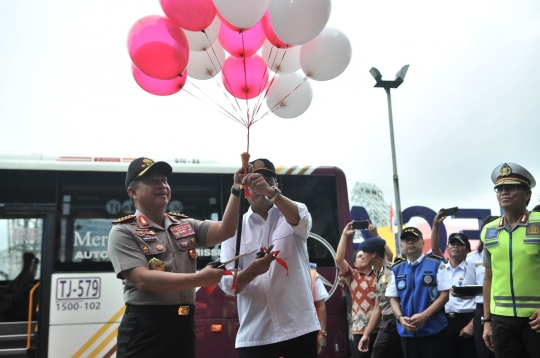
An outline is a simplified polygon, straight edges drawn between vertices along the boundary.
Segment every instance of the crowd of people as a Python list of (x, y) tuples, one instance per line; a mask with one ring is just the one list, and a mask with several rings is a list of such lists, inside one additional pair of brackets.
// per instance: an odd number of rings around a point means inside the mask
[[(314, 358), (326, 350), (326, 332), (325, 291), (316, 273), (310, 269), (307, 241), (312, 225), (311, 215), (305, 205), (291, 200), (279, 189), (274, 165), (267, 158), (251, 161), (246, 176), (242, 167), (234, 175), (230, 198), (221, 221), (195, 220), (181, 214), (164, 212), (171, 197), (167, 176), (173, 171), (169, 164), (142, 157), (135, 160), (129, 166), (125, 181), (126, 189), (137, 210), (134, 214), (115, 221), (109, 237), (109, 254), (118, 278), (123, 280), (126, 310), (118, 331), (116, 357), (195, 357), (194, 287), (219, 285), (226, 294), (237, 297), (240, 326), (236, 338), (236, 348), (241, 358)], [(527, 210), (535, 183), (534, 177), (524, 168), (514, 163), (503, 163), (494, 170), (492, 177), (502, 216), (486, 218), (483, 223), (480, 246), (473, 253), (468, 236), (453, 232), (447, 240), (447, 260), (439, 245), (439, 227), (444, 218), (442, 209), (435, 218), (433, 224), (431, 253), (425, 254), (423, 233), (415, 227), (404, 228), (400, 236), (400, 259), (392, 264), (392, 253), (373, 225), (367, 228), (373, 238), (362, 241), (350, 264), (344, 259), (354, 231), (351, 221), (344, 229), (336, 253), (345, 303), (348, 313), (352, 357), (449, 357), (540, 357), (540, 292), (535, 274), (540, 268), (540, 213)], [(196, 272), (196, 247), (216, 245), (221, 242), (221, 259)], [(245, 187), (249, 193), (249, 210), (239, 218), (238, 207)], [(238, 252), (246, 253), (236, 262), (227, 267), (235, 273), (227, 276), (219, 263), (231, 259)]]

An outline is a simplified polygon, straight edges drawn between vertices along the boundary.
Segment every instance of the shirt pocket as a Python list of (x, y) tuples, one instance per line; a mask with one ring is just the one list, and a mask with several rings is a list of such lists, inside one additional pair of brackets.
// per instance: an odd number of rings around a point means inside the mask
[(181, 251), (187, 251), (193, 249), (197, 246), (197, 242), (194, 234), (177, 240), (175, 240), (176, 247)]

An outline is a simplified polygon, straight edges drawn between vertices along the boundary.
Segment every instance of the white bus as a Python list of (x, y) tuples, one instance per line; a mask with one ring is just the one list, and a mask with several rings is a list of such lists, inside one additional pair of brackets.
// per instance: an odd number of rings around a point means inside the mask
[[(93, 157), (68, 157), (44, 158), (38, 155), (12, 157), (0, 156), (0, 355), (47, 357), (114, 357), (116, 350), (116, 332), (124, 310), (121, 281), (116, 278), (107, 254), (107, 242), (112, 220), (133, 213), (135, 209), (126, 192), (124, 180), (128, 165), (135, 158)], [(308, 240), (309, 260), (317, 264), (319, 273), (333, 285), (328, 289), (334, 291), (337, 275), (335, 261), (332, 253), (336, 248), (343, 228), (350, 218), (346, 181), (342, 171), (335, 167), (293, 166), (277, 166), (279, 186), (289, 198), (307, 204), (313, 218), (312, 240)], [(195, 158), (154, 158), (170, 162), (174, 172), (169, 176), (172, 198), (167, 211), (180, 212), (194, 218), (220, 220), (229, 196), (233, 174), (240, 165), (224, 165)], [(218, 287), (209, 297), (203, 289), (196, 292), (197, 357), (237, 357), (234, 342), (238, 324), (235, 298), (226, 296)], [(327, 352), (321, 357), (347, 357), (349, 352), (346, 318), (339, 293), (327, 300), (328, 322)], [(219, 246), (212, 249), (198, 249), (197, 268), (201, 268), (220, 255)]]

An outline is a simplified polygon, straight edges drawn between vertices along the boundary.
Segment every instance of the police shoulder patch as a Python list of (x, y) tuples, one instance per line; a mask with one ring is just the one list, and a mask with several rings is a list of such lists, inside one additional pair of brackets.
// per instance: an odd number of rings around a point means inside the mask
[(114, 224), (123, 223), (123, 222), (127, 222), (135, 218), (135, 215), (127, 215), (129, 216), (125, 216), (111, 222)]
[(168, 212), (165, 214), (169, 214), (168, 215), (180, 218), (189, 218), (189, 216), (187, 216), (181, 213), (172, 212)]
[(440, 261), (444, 261), (445, 260), (441, 257), (431, 254), (432, 255), (429, 255), (425, 256), (425, 259), (438, 262)]
[(405, 260), (401, 260), (397, 262), (390, 266), (390, 269), (392, 269), (396, 267), (405, 263), (407, 261)]
[(443, 263), (439, 268), (440, 270), (444, 270), (446, 267), (445, 263), (444, 265)]

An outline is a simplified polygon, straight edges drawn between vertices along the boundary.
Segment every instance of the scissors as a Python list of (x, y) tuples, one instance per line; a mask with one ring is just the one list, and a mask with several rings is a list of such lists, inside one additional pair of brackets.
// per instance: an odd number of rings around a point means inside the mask
[(227, 265), (237, 260), (246, 255), (253, 253), (257, 249), (246, 252), (234, 257), (231, 259), (224, 262), (217, 261), (213, 261), (207, 264), (206, 266), (211, 266), (214, 268), (219, 268), (225, 270), (226, 266)]
[(261, 248), (261, 251), (257, 252), (256, 256), (257, 258), (261, 258), (270, 253), (274, 246), (275, 245), (271, 245), (267, 250), (265, 253), (263, 248), (262, 250)]

